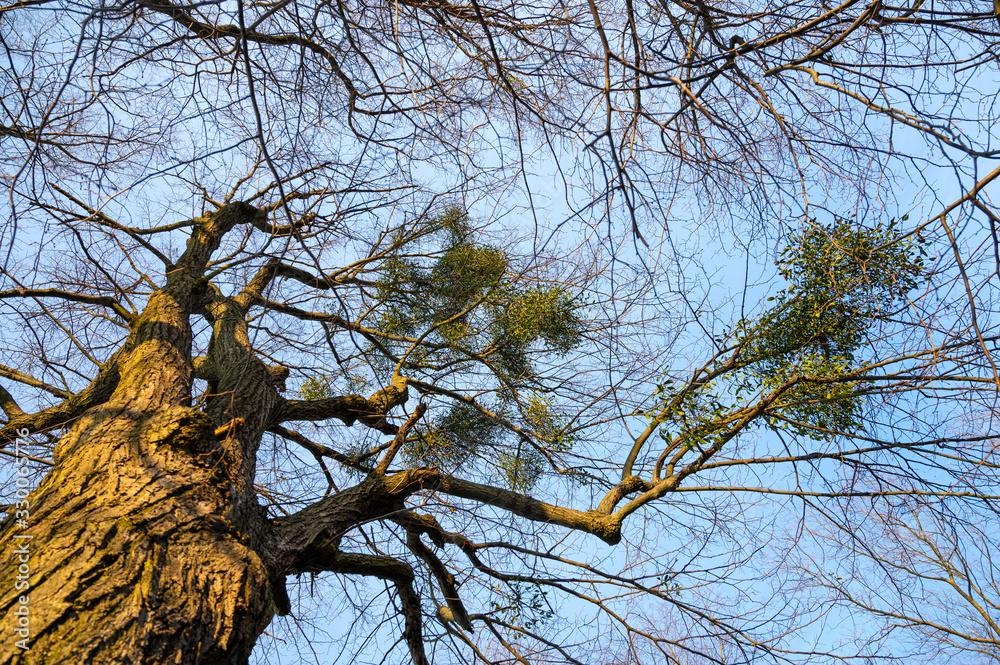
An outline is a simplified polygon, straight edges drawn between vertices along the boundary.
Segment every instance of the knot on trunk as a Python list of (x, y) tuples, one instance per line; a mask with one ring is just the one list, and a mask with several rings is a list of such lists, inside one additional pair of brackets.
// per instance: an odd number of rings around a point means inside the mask
[(177, 406), (168, 408), (157, 413), (148, 419), (144, 425), (144, 438), (153, 449), (163, 446), (189, 451), (201, 465), (210, 466), (216, 463), (221, 453), (221, 448), (214, 434), (214, 425), (208, 415), (195, 409)]

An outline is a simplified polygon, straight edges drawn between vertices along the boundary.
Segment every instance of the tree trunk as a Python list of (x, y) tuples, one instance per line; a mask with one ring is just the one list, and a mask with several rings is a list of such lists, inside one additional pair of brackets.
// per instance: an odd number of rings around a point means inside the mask
[[(235, 202), (195, 226), (184, 253), (168, 273), (165, 285), (151, 296), (123, 346), (113, 359), (119, 371), (102, 371), (114, 389), (104, 403), (88, 403), (55, 450), (55, 466), (31, 496), (26, 523), (16, 512), (7, 517), (0, 532), (0, 610), (6, 626), (23, 626), (19, 644), (3, 649), (0, 663), (246, 663), (254, 643), (274, 614), (270, 580), (281, 580), (267, 551), (270, 527), (253, 494), (254, 458), (265, 424), (279, 401), (265, 366), (254, 357), (246, 339), (243, 320), (202, 276), (209, 258), (226, 232), (261, 216), (253, 206)], [(217, 368), (216, 382), (225, 393), (204, 412), (190, 408), (194, 364), (189, 317), (197, 310), (217, 323), (209, 363)], [(214, 417), (232, 419), (231, 410), (248, 412), (248, 428), (232, 427), (216, 436)], [(236, 367), (232, 349), (242, 347), (246, 362)], [(282, 582), (279, 596), (287, 602)]]
[[(246, 533), (259, 533), (266, 523), (239, 525), (227, 521), (228, 507), (220, 444), (215, 440), (211, 421), (203, 413), (184, 407), (172, 407), (138, 418), (126, 410), (102, 409), (83, 418), (58, 447), (58, 464), (32, 496), (28, 529), (23, 529), (9, 516), (0, 537), (2, 606), (5, 626), (18, 626), (19, 613), (27, 618), (26, 638), (7, 636), (0, 663), (245, 663), (255, 642), (273, 615), (268, 582), (270, 576), (260, 555), (248, 544)], [(18, 556), (27, 546), (28, 589), (18, 589)], [(13, 643), (24, 638), (27, 652)]]

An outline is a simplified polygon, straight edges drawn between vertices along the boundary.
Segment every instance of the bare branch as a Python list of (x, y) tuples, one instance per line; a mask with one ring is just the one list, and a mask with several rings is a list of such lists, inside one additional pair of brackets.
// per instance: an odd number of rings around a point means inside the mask
[(429, 479), (429, 483), (433, 489), (451, 495), (498, 507), (521, 517), (537, 522), (553, 524), (595, 535), (609, 545), (617, 544), (621, 539), (621, 520), (612, 515), (608, 515), (595, 510), (581, 511), (553, 505), (538, 500), (532, 497), (500, 488), (480, 484), (447, 476)]
[(130, 325), (136, 320), (137, 315), (124, 308), (120, 303), (111, 297), (77, 293), (52, 288), (44, 289), (25, 288), (5, 291), (0, 291), (0, 299), (20, 298), (24, 297), (43, 298), (56, 298), (68, 301), (102, 306), (110, 308)]
[(43, 390), (57, 397), (65, 399), (71, 397), (72, 393), (66, 390), (51, 385), (34, 378), (29, 375), (15, 369), (0, 364), (0, 376), (8, 378), (23, 384)]
[(74, 419), (93, 407), (103, 403), (109, 399), (117, 386), (120, 378), (119, 365), (123, 358), (127, 357), (127, 350), (124, 346), (99, 368), (97, 375), (85, 389), (67, 398), (61, 403), (34, 413), (11, 418), (0, 430), (0, 446), (6, 445), (16, 438), (18, 429), (26, 429), (32, 433), (45, 431), (66, 426)]
[(425, 403), (421, 402), (410, 416), (398, 430), (392, 443), (374, 470), (374, 473), (378, 475), (384, 475), (388, 469), (394, 458), (404, 443), (409, 432), (426, 411), (428, 406)]

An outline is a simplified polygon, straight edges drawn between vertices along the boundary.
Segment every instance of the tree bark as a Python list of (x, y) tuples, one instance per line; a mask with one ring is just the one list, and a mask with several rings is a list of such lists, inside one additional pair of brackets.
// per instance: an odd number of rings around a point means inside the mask
[[(136, 418), (128, 409), (91, 413), (63, 440), (60, 462), (32, 495), (30, 526), (21, 530), (11, 516), (4, 522), (0, 544), (4, 565), (0, 569), (1, 609), (5, 626), (17, 626), (19, 608), (28, 607), (28, 652), (12, 646), (10, 636), (0, 656), (0, 663), (239, 663), (246, 662), (256, 640), (273, 616), (268, 571), (261, 555), (250, 546), (245, 534), (263, 526), (236, 524), (225, 519), (229, 506), (220, 443), (214, 440), (210, 418), (196, 410), (178, 406)], [(17, 591), (17, 548), (28, 542), (29, 589)]]

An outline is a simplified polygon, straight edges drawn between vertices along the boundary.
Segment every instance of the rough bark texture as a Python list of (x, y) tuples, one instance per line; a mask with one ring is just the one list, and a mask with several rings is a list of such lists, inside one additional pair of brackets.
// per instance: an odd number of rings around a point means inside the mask
[[(221, 481), (220, 446), (212, 436), (212, 424), (206, 415), (183, 406), (136, 418), (130, 410), (90, 415), (61, 443), (61, 462), (32, 496), (30, 553), (30, 651), (5, 647), (0, 663), (245, 663), (257, 638), (272, 617), (267, 571), (260, 555), (247, 545), (243, 526), (225, 520), (229, 499)], [(18, 607), (12, 566), (4, 566), (2, 578), (4, 626), (17, 625), (11, 613)], [(6, 561), (14, 560), (15, 534), (24, 533), (6, 521), (0, 546)]]
[[(186, 252), (168, 274), (164, 288), (152, 295), (115, 361), (113, 376), (100, 380), (102, 393), (113, 387), (111, 397), (86, 406), (55, 451), (56, 466), (31, 496), (30, 527), (25, 531), (8, 515), (0, 532), (0, 557), (15, 561), (28, 534), (29, 589), (17, 590), (17, 566), (0, 567), (0, 610), (6, 626), (18, 625), (15, 613), (28, 606), (29, 650), (4, 648), (0, 663), (245, 663), (256, 640), (273, 615), (272, 568), (267, 567), (267, 523), (251, 495), (252, 479), (245, 459), (256, 451), (262, 424), (253, 423), (257, 439), (249, 450), (240, 450), (253, 436), (229, 436), (219, 442), (211, 415), (189, 408), (193, 366), (189, 317), (205, 300), (206, 285), (200, 278), (212, 253), (227, 230), (259, 214), (251, 205), (233, 204), (196, 226)], [(53, 426), (48, 420), (26, 418), (24, 423), (35, 431)], [(234, 390), (230, 403), (240, 409), (239, 397)]]

